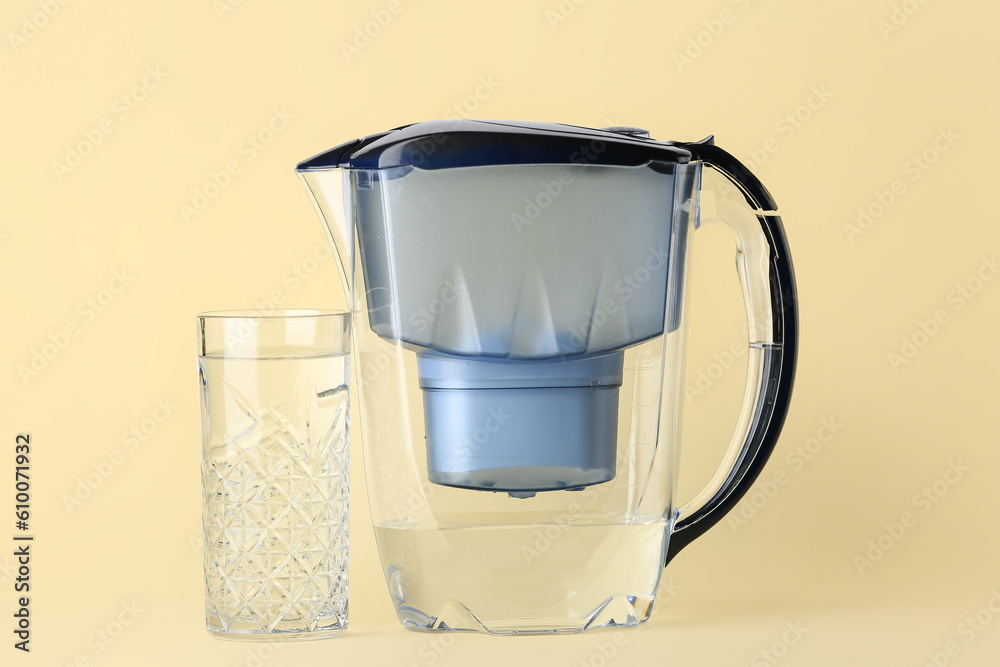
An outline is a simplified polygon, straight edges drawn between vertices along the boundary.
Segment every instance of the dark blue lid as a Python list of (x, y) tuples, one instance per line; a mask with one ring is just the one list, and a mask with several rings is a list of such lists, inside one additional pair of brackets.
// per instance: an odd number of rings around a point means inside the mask
[(617, 128), (602, 130), (560, 124), (456, 119), (420, 122), (347, 142), (304, 161), (297, 166), (298, 171), (338, 168), (379, 169), (408, 166), (431, 170), (459, 167), (517, 164), (584, 164), (638, 166), (652, 161), (685, 163), (691, 160), (691, 151), (673, 143), (651, 140), (636, 128)]

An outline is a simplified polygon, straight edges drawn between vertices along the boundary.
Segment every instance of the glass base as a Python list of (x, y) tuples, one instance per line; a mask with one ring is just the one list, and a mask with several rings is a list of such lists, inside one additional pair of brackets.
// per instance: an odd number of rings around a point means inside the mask
[(317, 631), (285, 632), (274, 632), (270, 633), (260, 632), (232, 632), (207, 629), (210, 635), (220, 639), (234, 641), (246, 641), (266, 643), (289, 641), (306, 641), (334, 637), (344, 632), (346, 626), (340, 628)]
[(424, 632), (477, 632), (492, 635), (565, 634), (576, 634), (590, 629), (637, 626), (649, 620), (655, 599), (647, 597), (614, 595), (585, 617), (577, 619), (552, 617), (519, 617), (488, 619), (480, 619), (463, 605), (452, 603), (432, 616), (412, 608), (398, 608), (397, 613), (403, 626), (410, 630)]
[(348, 622), (345, 608), (337, 615), (285, 618), (269, 620), (254, 614), (241, 615), (226, 622), (216, 614), (210, 612), (206, 618), (206, 629), (211, 635), (224, 639), (245, 641), (274, 642), (290, 640), (306, 640), (330, 637), (341, 633), (347, 628)]
[(587, 525), (543, 523), (496, 525), (462, 525), (448, 529), (375, 526), (376, 534), (390, 594), (400, 622), (407, 628), (420, 631), (462, 631), (501, 635), (528, 634), (570, 634), (598, 628), (640, 625), (650, 617), (659, 586), (667, 543), (667, 524), (661, 520), (648, 523)]

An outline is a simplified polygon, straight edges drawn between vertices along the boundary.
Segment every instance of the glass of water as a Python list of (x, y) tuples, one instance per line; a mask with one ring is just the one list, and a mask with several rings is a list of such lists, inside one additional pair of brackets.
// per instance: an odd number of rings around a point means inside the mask
[(343, 311), (226, 311), (198, 315), (199, 369), (202, 423), (202, 477), (207, 629), (218, 636), (247, 639), (316, 638), (335, 635), (346, 628), (348, 604), (349, 506), (349, 372), (350, 314)]

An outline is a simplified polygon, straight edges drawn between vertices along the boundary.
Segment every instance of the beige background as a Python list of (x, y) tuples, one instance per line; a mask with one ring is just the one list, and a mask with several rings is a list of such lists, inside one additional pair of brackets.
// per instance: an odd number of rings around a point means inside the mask
[[(50, 665), (269, 665), (656, 664), (707, 665), (774, 664), (761, 651), (772, 647), (784, 665), (917, 664), (993, 665), (1000, 650), (1000, 621), (987, 609), (975, 631), (965, 620), (990, 604), (1000, 611), (1000, 556), (997, 407), (999, 278), (981, 282), (1000, 247), (995, 205), (1000, 11), (992, 3), (892, 1), (823, 3), (780, 0), (617, 3), (595, 0), (486, 3), (402, 0), (347, 2), (8, 0), (0, 11), (0, 123), (3, 139), (0, 269), (4, 298), (2, 393), (3, 470), (11, 470), (15, 434), (31, 432), (34, 481), (31, 655), (12, 650), (13, 558), (0, 555), (0, 663)], [(779, 203), (792, 248), (801, 300), (801, 349), (794, 402), (780, 443), (739, 523), (724, 522), (685, 551), (667, 570), (661, 604), (643, 629), (566, 637), (498, 638), (407, 633), (395, 621), (378, 565), (360, 466), (354, 470), (351, 625), (341, 638), (278, 648), (213, 640), (203, 631), (194, 314), (206, 309), (260, 306), (277, 295), (285, 306), (337, 307), (344, 302), (318, 221), (292, 169), (299, 160), (353, 137), (459, 111), (473, 117), (644, 126), (657, 138), (693, 140), (708, 134), (755, 169)], [(740, 340), (741, 312), (730, 241), (722, 230), (704, 229), (697, 238), (688, 383), (703, 373), (719, 377), (688, 405), (682, 479), (684, 496), (708, 479), (734, 420), (743, 378), (741, 362), (721, 372), (713, 358)], [(183, 213), (231, 161), (238, 170), (198, 214)], [(372, 18), (372, 11), (392, 18), (354, 54), (343, 51)], [(861, 573), (857, 562), (879, 539), (891, 548)], [(11, 545), (13, 513), (0, 507), (0, 541)], [(904, 337), (922, 346), (894, 369), (889, 353), (902, 354)], [(78, 488), (91, 472), (112, 466), (97, 488)], [(873, 211), (872, 224), (852, 235), (861, 207)], [(3, 471), (2, 505), (13, 504), (11, 474)], [(116, 633), (118, 617), (130, 623), (108, 645), (99, 633)], [(792, 646), (786, 623), (808, 629)], [(938, 482), (933, 503), (913, 497)], [(812, 446), (811, 459), (798, 461), (795, 449)], [(911, 525), (886, 532), (907, 511)], [(968, 284), (975, 298), (959, 297), (955, 286)], [(966, 471), (943, 482), (950, 463)], [(272, 141), (250, 150), (249, 135)], [(123, 438), (135, 426), (145, 439)]]

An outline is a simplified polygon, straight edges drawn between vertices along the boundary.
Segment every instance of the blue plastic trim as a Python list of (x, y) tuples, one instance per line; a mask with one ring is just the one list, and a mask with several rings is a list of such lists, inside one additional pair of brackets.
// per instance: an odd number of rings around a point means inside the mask
[(680, 145), (608, 131), (553, 123), (531, 123), (457, 119), (420, 122), (348, 142), (305, 160), (296, 167), (298, 171), (338, 168), (367, 169), (385, 169), (406, 166), (429, 170), (463, 167), (526, 164), (586, 164), (620, 166), (637, 166), (653, 162), (688, 163), (692, 153)]

